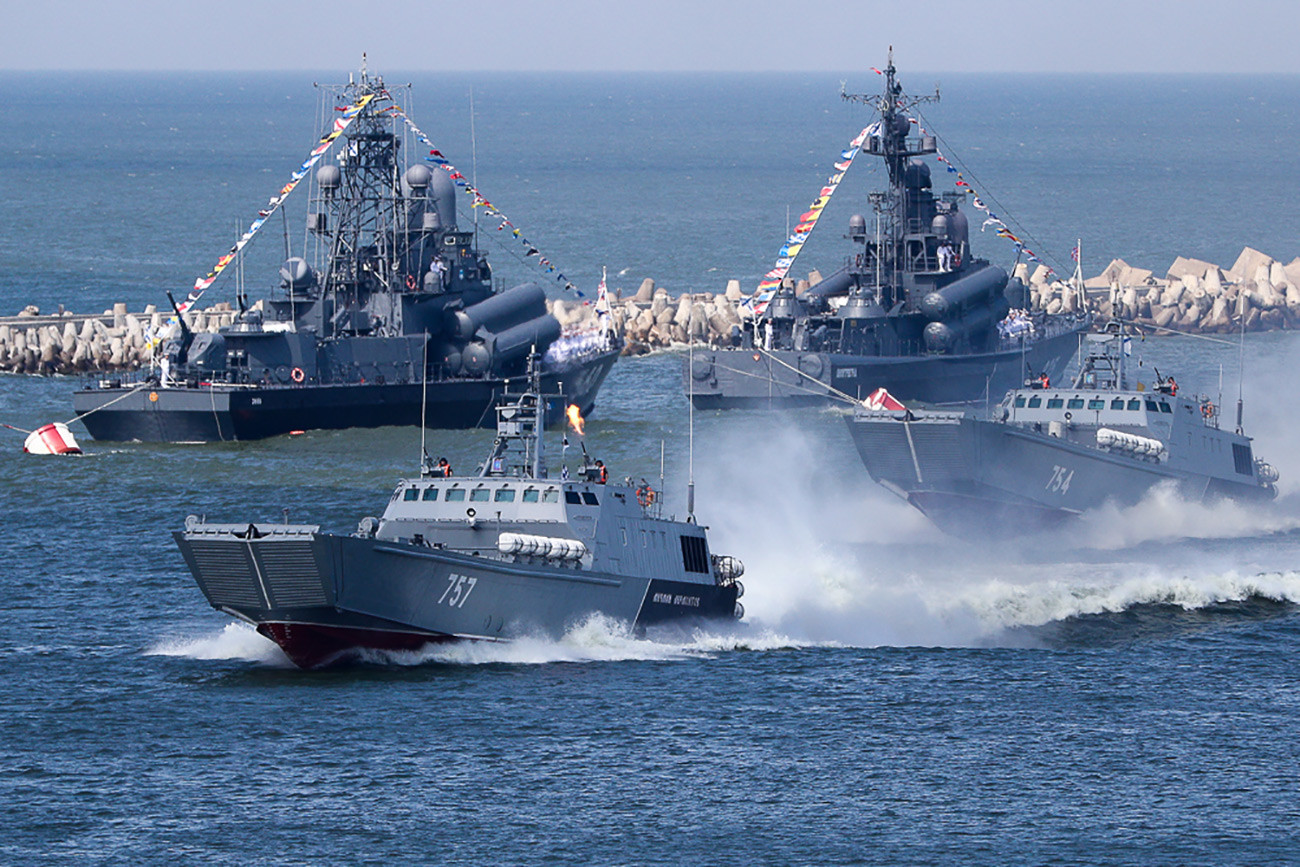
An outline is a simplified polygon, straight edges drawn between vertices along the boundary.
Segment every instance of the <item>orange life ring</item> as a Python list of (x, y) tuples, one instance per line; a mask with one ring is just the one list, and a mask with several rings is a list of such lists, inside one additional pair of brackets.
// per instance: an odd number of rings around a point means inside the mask
[(648, 485), (643, 485), (636, 490), (637, 501), (643, 508), (647, 508), (655, 502), (656, 492)]
[(406, 284), (408, 289), (414, 290), (416, 287), (416, 279), (413, 275), (408, 274), (406, 278)]
[(294, 383), (302, 383), (305, 379), (305, 373), (300, 367), (294, 367), (291, 372), (291, 377)]

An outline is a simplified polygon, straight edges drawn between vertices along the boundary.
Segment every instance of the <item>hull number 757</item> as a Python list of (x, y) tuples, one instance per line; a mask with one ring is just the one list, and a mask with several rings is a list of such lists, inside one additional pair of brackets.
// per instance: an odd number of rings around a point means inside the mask
[(477, 578), (451, 573), (448, 577), (448, 586), (438, 600), (439, 604), (445, 603), (452, 607), (457, 608), (463, 607), (477, 582)]

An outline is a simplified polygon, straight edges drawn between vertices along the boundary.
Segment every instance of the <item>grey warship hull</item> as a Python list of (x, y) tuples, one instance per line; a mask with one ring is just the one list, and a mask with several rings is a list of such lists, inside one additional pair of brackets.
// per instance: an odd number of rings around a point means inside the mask
[(400, 541), (359, 538), (323, 533), (313, 525), (191, 525), (173, 535), (209, 604), (251, 624), (282, 647), (293, 663), (306, 668), (321, 666), (358, 647), (386, 650), (416, 649), (426, 644), (458, 640), (500, 640), (539, 635), (557, 637), (588, 615), (599, 614), (640, 627), (681, 620), (731, 619), (736, 609), (737, 586), (695, 583), (534, 564), (522, 565)]
[[(74, 392), (74, 409), (93, 438), (98, 440), (153, 442), (205, 442), (260, 439), (303, 430), (420, 424), (422, 405), (427, 426), (445, 429), (491, 427), (494, 421), (493, 408), (509, 382), (501, 378), (446, 379), (425, 386), (418, 382), (364, 382), (329, 384), (236, 384), (219, 382), (197, 387), (105, 382)], [(567, 371), (542, 376), (547, 393), (564, 395), (586, 415), (594, 406), (597, 394), (619, 354), (611, 350)], [(563, 418), (564, 406), (548, 407), (548, 422)]]
[(1046, 372), (1054, 378), (1062, 374), (1078, 347), (1079, 330), (1069, 330), (1026, 346), (965, 355), (861, 356), (833, 353), (725, 349), (695, 352), (693, 361), (684, 367), (685, 387), (697, 409), (781, 409), (827, 405), (838, 392), (860, 400), (882, 386), (899, 398), (931, 404), (967, 403), (996, 397), (1024, 381), (1026, 371)]
[(1134, 504), (1160, 483), (1172, 483), (1183, 498), (1196, 501), (1220, 498), (1266, 501), (1275, 493), (1257, 483), (1252, 472), (1238, 480), (1101, 451), (1092, 446), (1066, 441), (1050, 434), (951, 413), (926, 413), (910, 421), (901, 413), (875, 412), (859, 414), (850, 421), (851, 435), (870, 476), (914, 505), (942, 529), (964, 535), (993, 532), (1000, 534), (1055, 526), (1109, 501), (1122, 505)]

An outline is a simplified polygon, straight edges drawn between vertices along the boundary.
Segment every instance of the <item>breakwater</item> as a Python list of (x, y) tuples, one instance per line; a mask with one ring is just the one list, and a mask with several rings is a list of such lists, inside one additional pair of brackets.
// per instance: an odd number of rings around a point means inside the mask
[[(1219, 333), (1300, 328), (1300, 256), (1286, 264), (1248, 246), (1230, 267), (1179, 255), (1162, 276), (1115, 259), (1096, 276), (1085, 280), (1083, 296), (1067, 283), (1053, 278), (1044, 267), (1015, 266), (1014, 274), (1028, 286), (1032, 305), (1054, 313), (1086, 304), (1101, 321), (1118, 316), (1154, 328), (1197, 333)], [(129, 312), (125, 303), (119, 303), (99, 314), (43, 313), (35, 305), (0, 320), (0, 371), (40, 374), (71, 374), (139, 369), (152, 363), (158, 336), (166, 331), (169, 314), (151, 305), (138, 312)], [(734, 341), (742, 320), (741, 303), (746, 297), (738, 280), (729, 280), (722, 292), (673, 293), (647, 278), (635, 289), (614, 288), (609, 292), (610, 327), (625, 340), (627, 355), (690, 344), (726, 346)], [(565, 329), (578, 330), (597, 325), (596, 306), (555, 299), (548, 305)], [(185, 319), (194, 332), (214, 331), (233, 322), (237, 312), (225, 301), (206, 308), (186, 312)], [(820, 281), (822, 276), (815, 270), (804, 279), (789, 282), (798, 295)]]

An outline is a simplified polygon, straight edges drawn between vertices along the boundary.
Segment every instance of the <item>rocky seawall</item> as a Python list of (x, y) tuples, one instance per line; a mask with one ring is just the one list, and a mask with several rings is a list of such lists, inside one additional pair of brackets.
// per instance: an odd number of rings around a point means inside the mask
[[(1162, 277), (1116, 258), (1098, 275), (1084, 281), (1086, 303), (1101, 322), (1118, 316), (1157, 329), (1197, 333), (1220, 333), (1300, 328), (1300, 256), (1286, 264), (1248, 246), (1228, 269), (1196, 258), (1178, 257)], [(135, 314), (122, 302), (100, 314), (43, 313), (31, 305), (15, 316), (0, 317), (0, 371), (43, 374), (75, 374), (139, 369), (152, 363), (156, 335), (165, 330), (168, 315), (152, 305)], [(724, 291), (676, 294), (646, 278), (635, 291), (616, 288), (610, 291), (610, 326), (625, 339), (625, 354), (634, 355), (691, 344), (726, 346), (734, 343), (742, 320), (740, 304), (746, 296), (738, 280), (729, 280)], [(1042, 265), (1032, 271), (1022, 263), (1014, 272), (1029, 288), (1032, 305), (1052, 313), (1073, 310), (1080, 304), (1079, 294), (1063, 281), (1052, 279)], [(548, 304), (565, 329), (575, 331), (597, 326), (595, 305), (555, 299)], [(186, 321), (195, 332), (214, 331), (233, 322), (236, 314), (229, 304), (224, 302), (186, 313)], [(815, 270), (805, 279), (790, 282), (798, 294), (822, 280)]]

